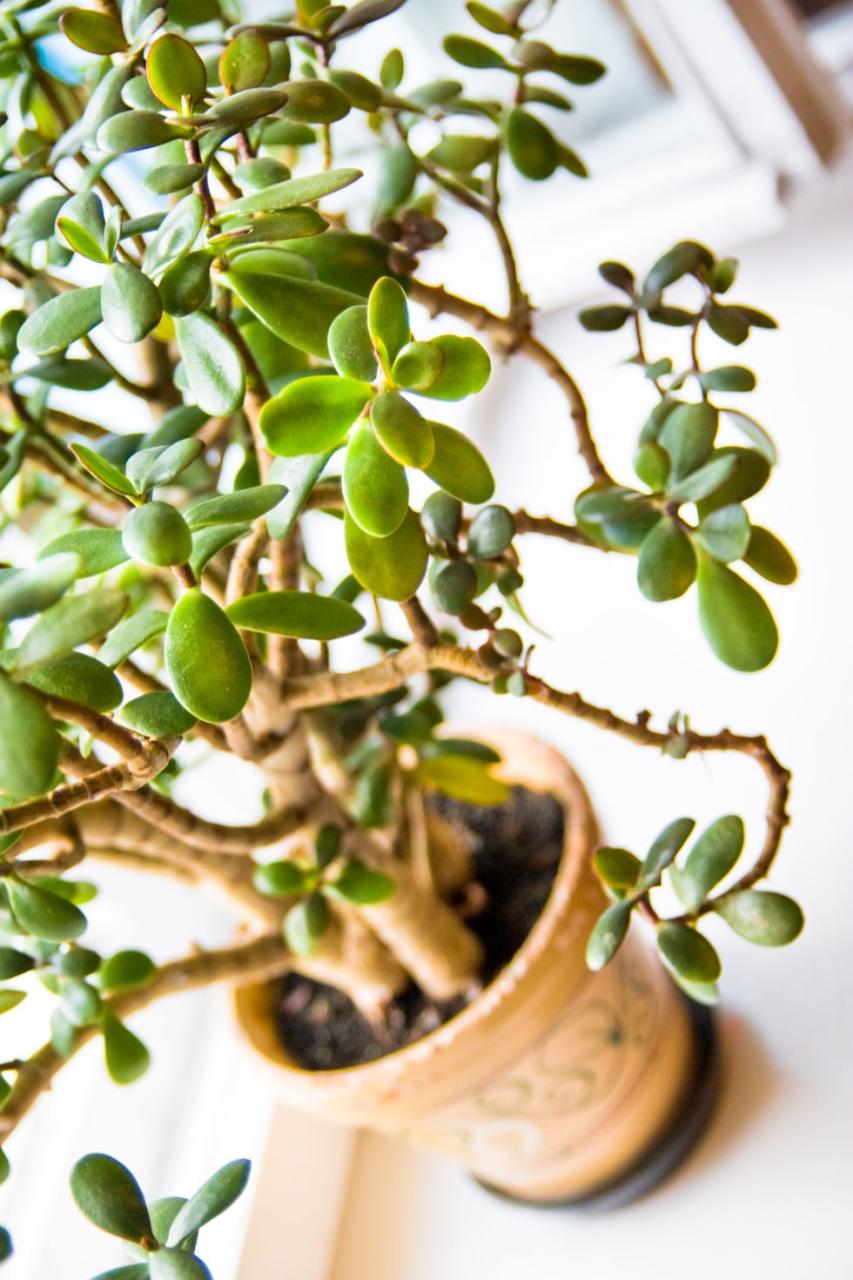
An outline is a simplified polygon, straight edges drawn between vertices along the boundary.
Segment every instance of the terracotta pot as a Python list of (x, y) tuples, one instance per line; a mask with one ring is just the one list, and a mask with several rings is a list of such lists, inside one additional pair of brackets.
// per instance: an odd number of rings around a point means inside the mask
[(561, 1203), (611, 1195), (625, 1200), (661, 1177), (689, 1147), (710, 1105), (707, 1030), (675, 987), (635, 927), (614, 962), (598, 975), (588, 972), (583, 956), (590, 929), (606, 902), (590, 865), (597, 838), (595, 817), (582, 783), (562, 756), (539, 741), (513, 732), (484, 734), (501, 752), (505, 779), (557, 796), (566, 814), (564, 854), (545, 909), (515, 958), (468, 1008), (419, 1042), (365, 1066), (315, 1073), (293, 1067), (277, 1036), (272, 1015), (274, 987), (268, 983), (236, 990), (237, 1019), (253, 1047), (276, 1069), (282, 1098), (289, 1103), (347, 1123), (368, 1125), (459, 1161), (490, 1188), (524, 1201)]

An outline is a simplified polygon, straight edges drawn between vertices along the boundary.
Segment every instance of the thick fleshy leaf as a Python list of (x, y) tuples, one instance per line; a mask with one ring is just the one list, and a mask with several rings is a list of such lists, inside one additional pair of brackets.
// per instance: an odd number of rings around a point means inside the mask
[(432, 459), (424, 469), (428, 477), (445, 491), (461, 501), (476, 504), (487, 502), (494, 494), (495, 484), (490, 468), (479, 450), (463, 433), (452, 427), (432, 421), (430, 425), (432, 430), (435, 451)]
[(232, 622), (242, 629), (285, 635), (305, 639), (329, 640), (353, 634), (364, 627), (364, 619), (351, 605), (333, 596), (321, 596), (314, 593), (291, 590), (261, 592), (246, 596), (230, 605), (226, 611)]
[(211, 1273), (205, 1264), (196, 1256), (181, 1249), (173, 1248), (162, 1248), (151, 1254), (148, 1269), (150, 1280), (212, 1280)]
[(495, 805), (504, 803), (509, 799), (510, 790), (507, 784), (494, 776), (490, 764), (469, 756), (442, 754), (420, 761), (414, 771), (415, 778), (422, 785), (467, 803), (482, 805)]
[(702, 465), (710, 456), (718, 426), (718, 410), (709, 404), (703, 402), (695, 404), (678, 404), (667, 416), (660, 431), (659, 442), (666, 450), (672, 462), (671, 480), (677, 481)]
[(171, 566), (187, 563), (192, 551), (192, 538), (190, 529), (181, 514), (169, 504), (161, 501), (151, 501), (131, 510), (125, 520), (122, 532), (123, 543), (129, 555), (146, 563), (159, 566)]
[(375, 397), (371, 406), (371, 420), (376, 436), (386, 453), (402, 465), (424, 469), (434, 458), (435, 446), (431, 425), (398, 391), (386, 391)]
[(443, 565), (431, 579), (430, 586), (436, 605), (445, 612), (455, 616), (461, 615), (469, 605), (477, 593), (478, 583), (477, 573), (473, 566), (464, 560), (453, 560)]
[(747, 514), (743, 506), (739, 504), (730, 504), (711, 513), (700, 521), (695, 536), (697, 542), (713, 557), (725, 563), (742, 558), (746, 553), (751, 541), (752, 532)]
[(56, 774), (60, 741), (55, 725), (40, 703), (34, 696), (11, 681), (0, 671), (0, 791), (14, 798), (26, 798), (44, 793), (50, 786)]
[(102, 124), (97, 133), (97, 144), (100, 149), (112, 153), (121, 154), (160, 146), (187, 136), (188, 129), (170, 123), (158, 112), (147, 110), (129, 110), (113, 116)]
[(191, 43), (175, 33), (167, 33), (157, 38), (149, 50), (146, 66), (149, 85), (159, 100), (174, 111), (181, 112), (183, 99), (188, 98), (191, 105), (201, 100), (206, 93), (206, 73), (204, 63)]
[(327, 335), (330, 325), (341, 312), (364, 301), (358, 295), (320, 282), (292, 277), (282, 280), (281, 276), (245, 270), (239, 257), (223, 278), (234, 290), (241, 302), (279, 338), (300, 350), (323, 357), (328, 357)]
[(185, 163), (158, 166), (148, 172), (143, 180), (143, 184), (148, 190), (158, 194), (168, 194), (186, 190), (191, 187), (205, 175), (205, 167), (200, 163)]
[(120, 1086), (133, 1083), (146, 1072), (150, 1063), (150, 1055), (146, 1047), (112, 1011), (106, 1010), (103, 1015), (102, 1026), (106, 1066), (111, 1079)]
[(269, 88), (260, 88), (245, 90), (217, 101), (210, 111), (209, 116), (212, 120), (231, 129), (236, 128), (245, 128), (263, 117), (278, 111), (284, 106), (287, 100), (287, 95), (281, 87), (275, 89)]
[(238, 632), (223, 610), (198, 588), (186, 592), (172, 609), (166, 633), (165, 662), (173, 692), (183, 706), (200, 720), (216, 723), (232, 720), (244, 707), (252, 688), (252, 670), (248, 655)]
[(686, 909), (691, 912), (696, 911), (706, 896), (734, 867), (742, 851), (744, 842), (744, 824), (737, 815), (728, 815), (717, 820), (704, 830), (694, 844), (683, 867), (673, 878), (679, 895)]
[(254, 193), (232, 201), (217, 214), (216, 220), (220, 221), (247, 214), (266, 213), (311, 203), (348, 186), (362, 176), (360, 169), (344, 168), (289, 179), (264, 188)]
[(28, 683), (43, 693), (87, 706), (101, 713), (110, 712), (121, 703), (123, 695), (122, 687), (110, 668), (89, 654), (74, 652), (54, 663), (46, 664), (31, 674)]
[(77, 1162), (71, 1173), (71, 1190), (76, 1203), (85, 1216), (100, 1229), (124, 1239), (138, 1243), (145, 1239), (153, 1240), (153, 1231), (143, 1195), (134, 1177), (126, 1167), (110, 1156), (101, 1154), (88, 1154)]
[(727, 480), (711, 494), (697, 503), (698, 514), (703, 518), (710, 512), (735, 502), (743, 502), (763, 488), (769, 477), (771, 468), (765, 456), (755, 450), (736, 446), (728, 446), (714, 450), (713, 460), (723, 457), (735, 459), (736, 464), (735, 468)]
[(141, 271), (131, 263), (121, 262), (111, 266), (105, 276), (101, 290), (101, 305), (104, 324), (112, 335), (120, 341), (130, 343), (140, 342), (159, 322), (162, 314), (162, 305), (157, 286)]
[(586, 963), (589, 969), (597, 971), (603, 968), (612, 960), (625, 938), (630, 922), (631, 905), (626, 902), (617, 902), (608, 908), (597, 920), (590, 935), (586, 949)]
[(187, 315), (202, 308), (206, 303), (210, 290), (211, 257), (209, 252), (202, 250), (190, 253), (167, 268), (160, 279), (159, 290), (163, 308), (169, 314), (175, 316)]
[(697, 930), (686, 925), (673, 922), (664, 922), (658, 926), (656, 936), (658, 949), (668, 965), (682, 978), (690, 982), (707, 983), (715, 981), (719, 976), (721, 969), (719, 958), (711, 943)]
[(346, 902), (359, 906), (373, 905), (385, 901), (393, 895), (395, 883), (392, 877), (369, 867), (357, 859), (351, 859), (343, 868), (330, 887), (332, 893)]
[(72, 941), (80, 936), (86, 929), (86, 918), (76, 905), (61, 896), (31, 882), (9, 878), (5, 881), (10, 904), (16, 922), (28, 934), (48, 942), (59, 943)]
[(332, 451), (318, 454), (304, 454), (294, 458), (275, 458), (270, 473), (270, 479), (282, 484), (288, 492), (268, 515), (267, 526), (271, 537), (278, 539), (285, 538), (292, 528), (314, 486), (332, 455)]
[(700, 558), (698, 572), (698, 593), (700, 620), (708, 642), (720, 660), (738, 671), (754, 671), (764, 668), (772, 661), (778, 646), (778, 632), (771, 611), (757, 591), (731, 570), (704, 553)]
[(231, 543), (239, 540), (250, 532), (250, 526), (244, 524), (207, 527), (193, 534), (193, 548), (189, 563), (197, 579), (201, 576), (206, 566), (216, 554)]
[(260, 419), (260, 427), (270, 451), (281, 456), (322, 453), (340, 443), (373, 394), (373, 386), (355, 379), (321, 375), (315, 377), (299, 379), (289, 384), (262, 408)]
[(340, 313), (328, 328), (328, 344), (330, 357), (339, 375), (367, 382), (373, 382), (378, 372), (378, 364), (367, 325), (367, 306), (354, 306)]
[(128, 557), (121, 540), (121, 535), (118, 530), (104, 529), (78, 529), (58, 536), (41, 549), (38, 554), (39, 566), (59, 557), (71, 554), (77, 557), (78, 567), (75, 577), (80, 579), (101, 574), (125, 562)]
[(270, 897), (291, 897), (305, 891), (309, 873), (293, 861), (283, 860), (268, 863), (257, 867), (253, 874), (253, 883), (260, 892)]
[(385, 370), (389, 374), (399, 352), (410, 339), (410, 326), (406, 296), (400, 284), (387, 275), (378, 280), (371, 290), (367, 305), (367, 318), (369, 334)]
[(138, 649), (165, 631), (169, 615), (163, 611), (150, 609), (140, 611), (125, 619), (116, 626), (101, 647), (98, 654), (100, 661), (110, 668), (118, 667)]
[(185, 512), (186, 521), (193, 531), (220, 524), (240, 524), (253, 521), (271, 511), (285, 496), (285, 487), (280, 484), (267, 484), (244, 489), (195, 502)]
[(397, 530), (385, 538), (373, 537), (363, 531), (348, 513), (345, 517), (345, 534), (347, 557), (354, 576), (365, 589), (375, 595), (391, 600), (402, 601), (413, 595), (423, 578), (427, 561), (427, 548), (419, 520), (411, 510)]
[(18, 571), (0, 580), (0, 624), (15, 618), (23, 618), (42, 612), (60, 599), (80, 573), (82, 565), (81, 557), (68, 551), (54, 552), (52, 545), (43, 552), (46, 558), (30, 568)]
[[(730, 479), (737, 467), (737, 459), (729, 455), (713, 456), (706, 462), (685, 476), (680, 481), (667, 485), (667, 496), (676, 503), (692, 502), (697, 503), (718, 491)], [(655, 448), (653, 444), (646, 448)]]
[(218, 66), (221, 83), (231, 92), (238, 92), (259, 86), (265, 81), (271, 66), (270, 48), (267, 42), (259, 33), (249, 30), (245, 30), (236, 35), (225, 47), (220, 57)]
[(559, 146), (552, 132), (538, 118), (528, 111), (517, 107), (510, 111), (506, 125), (506, 142), (509, 155), (517, 170), (530, 180), (539, 181), (546, 179), (554, 173), (560, 160)]
[(101, 322), (101, 286), (86, 288), (77, 288), (66, 291), (47, 301), (28, 317), (18, 333), (19, 350), (41, 356), (63, 351), (68, 345), (86, 335)]
[(60, 27), (64, 35), (76, 46), (96, 55), (105, 56), (118, 52), (126, 47), (126, 40), (120, 23), (112, 14), (80, 8), (71, 8), (62, 13), (59, 20)]
[(156, 487), (170, 484), (205, 451), (202, 440), (191, 437), (175, 441), (172, 445), (157, 445), (142, 449), (133, 454), (126, 465), (126, 474), (138, 494), (145, 494)]
[(96, 262), (109, 262), (111, 256), (105, 249), (105, 223), (102, 204), (98, 196), (92, 191), (83, 191), (72, 197), (62, 207), (56, 220), (57, 232), (72, 250)]
[(343, 473), (343, 493), (348, 513), (364, 532), (379, 537), (386, 537), (400, 527), (408, 512), (408, 484), (404, 470), (382, 447), (371, 424), (362, 420), (355, 426), (348, 445)]
[(284, 939), (291, 951), (299, 955), (311, 955), (316, 948), (317, 941), (324, 933), (329, 921), (329, 910), (325, 899), (321, 893), (315, 892), (290, 908), (285, 917), (283, 927)]
[(599, 877), (610, 889), (615, 890), (621, 894), (633, 890), (639, 878), (641, 867), (640, 860), (631, 852), (622, 848), (602, 847), (596, 851), (593, 861), (594, 868)]
[(221, 416), (232, 412), (242, 405), (245, 392), (245, 370), (242, 358), (234, 344), (214, 319), (202, 313), (196, 313), (175, 318), (175, 331), (184, 369), (191, 394), (201, 409), (212, 416)]
[(745, 562), (754, 570), (768, 580), (780, 585), (789, 585), (797, 579), (798, 570), (794, 558), (782, 542), (768, 530), (759, 526), (754, 526), (751, 531), (748, 547), (744, 555)]
[(429, 344), (440, 353), (443, 363), (440, 373), (427, 387), (420, 390), (421, 394), (433, 399), (455, 401), (477, 393), (482, 390), (488, 380), (491, 369), (490, 359), (484, 347), (474, 338), (448, 334), (432, 339)]
[(666, 826), (654, 840), (642, 864), (640, 884), (644, 889), (657, 884), (664, 869), (671, 863), (694, 829), (695, 823), (693, 819), (684, 817), (675, 820)]
[(62, 657), (79, 646), (96, 639), (111, 629), (120, 619), (127, 608), (128, 597), (116, 588), (100, 587), (83, 594), (65, 597), (41, 615), (23, 639), (15, 659), (15, 668), (20, 672), (25, 672)]
[(692, 584), (696, 575), (696, 556), (690, 539), (680, 522), (676, 518), (662, 517), (643, 541), (638, 562), (638, 586), (647, 599), (654, 601), (664, 601), (677, 598), (685, 593)]
[(110, 490), (128, 496), (133, 496), (135, 492), (133, 485), (121, 470), (99, 453), (85, 445), (78, 443), (74, 443), (69, 447), (83, 467)]
[(716, 906), (716, 910), (735, 932), (749, 941), (759, 945), (772, 946), (786, 945), (794, 940), (802, 930), (804, 923), (803, 914), (798, 904), (787, 896), (767, 890), (743, 890), (725, 896)]
[(435, 383), (442, 371), (445, 361), (439, 348), (434, 343), (413, 341), (406, 344), (400, 351), (394, 362), (392, 373), (393, 380), (398, 386), (415, 391), (425, 392)]
[(169, 264), (190, 251), (194, 244), (204, 223), (204, 207), (200, 196), (195, 192), (184, 198), (169, 211), (147, 248), (143, 262), (143, 268), (147, 275), (155, 275)]
[(152, 738), (167, 738), (184, 734), (196, 725), (198, 719), (186, 710), (177, 700), (171, 692), (156, 690), (139, 696), (125, 704), (120, 715), (122, 722), (135, 731)]
[(150, 956), (139, 950), (130, 949), (116, 952), (102, 963), (98, 971), (98, 985), (103, 992), (110, 992), (137, 988), (151, 980), (156, 972), (156, 967)]
[(251, 1169), (251, 1163), (243, 1158), (228, 1163), (210, 1177), (179, 1211), (170, 1228), (168, 1243), (174, 1246), (191, 1236), (207, 1223), (228, 1209), (242, 1193), (247, 1184)]
[(468, 531), (467, 549), (470, 556), (479, 560), (492, 559), (502, 554), (509, 546), (515, 534), (516, 528), (513, 516), (505, 507), (495, 504), (481, 509), (473, 519)]

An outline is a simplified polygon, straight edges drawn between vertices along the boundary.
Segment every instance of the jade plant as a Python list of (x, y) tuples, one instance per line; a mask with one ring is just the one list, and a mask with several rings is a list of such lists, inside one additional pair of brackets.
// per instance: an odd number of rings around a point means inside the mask
[[(16, 1007), (36, 979), (55, 1001), (43, 1048), (19, 1058), (4, 1035), (0, 1067), (0, 1140), (5, 1141), (69, 1058), (97, 1039), (114, 1082), (128, 1086), (147, 1069), (150, 1052), (127, 1022), (138, 1009), (176, 990), (300, 971), (341, 988), (373, 1020), (410, 980), (436, 1001), (476, 991), (483, 949), (455, 903), (465, 861), (430, 797), (437, 792), (482, 805), (507, 797), (490, 747), (443, 734), (439, 692), (455, 677), (544, 705), (677, 759), (701, 752), (740, 752), (761, 768), (770, 791), (763, 842), (746, 868), (742, 819), (725, 814), (690, 844), (692, 819), (671, 820), (643, 859), (624, 849), (600, 848), (594, 864), (612, 902), (589, 938), (588, 963), (598, 969), (615, 955), (634, 913), (646, 917), (672, 977), (694, 998), (713, 1003), (721, 963), (701, 924), (713, 912), (750, 942), (778, 946), (796, 937), (803, 919), (793, 900), (762, 887), (785, 828), (789, 775), (762, 736), (695, 729), (687, 717), (625, 719), (539, 677), (525, 610), (522, 550), (530, 535), (552, 537), (584, 550), (636, 556), (638, 589), (655, 604), (695, 589), (702, 632), (717, 658), (740, 672), (765, 668), (777, 650), (777, 627), (755, 580), (790, 584), (797, 569), (782, 541), (751, 520), (745, 503), (767, 483), (776, 458), (771, 436), (740, 406), (756, 377), (740, 363), (708, 367), (701, 357), (706, 329), (734, 347), (775, 320), (732, 296), (738, 264), (691, 240), (677, 243), (641, 279), (619, 261), (599, 268), (612, 297), (579, 315), (588, 331), (625, 331), (624, 355), (640, 377), (635, 480), (616, 479), (601, 456), (576, 377), (540, 340), (503, 214), (507, 183), (584, 180), (586, 165), (559, 137), (561, 117), (606, 70), (597, 59), (551, 48), (543, 20), (553, 3), (512, 0), (499, 9), (469, 0), (444, 44), (448, 78), (414, 83), (399, 49), (388, 48), (371, 78), (348, 67), (351, 51), (405, 0), (299, 1), (283, 17), (260, 20), (234, 0), (102, 0), (93, 7), (1, 0), (0, 278), (0, 519), (0, 1014)], [(505, 506), (488, 462), (466, 433), (441, 421), (443, 405), (478, 395), (495, 359), (531, 362), (560, 389), (589, 482), (553, 518)], [(227, 891), (243, 926), (234, 945), (155, 963), (140, 935), (90, 942), (84, 908), (97, 889), (77, 869), (99, 859)], [(105, 1155), (84, 1156), (71, 1185), (83, 1212), (137, 1251), (113, 1277), (202, 1277), (210, 1274), (194, 1253), (197, 1229), (243, 1188), (245, 1164), (228, 1165), (190, 1201), (145, 1202), (129, 1171)], [(424, 257), (435, 277), (455, 205), (482, 219), (506, 275), (506, 307), (499, 313), (421, 278)], [(213, 751), (247, 761), (258, 777), (259, 820), (245, 825), (218, 824), (188, 805), (185, 778)], [(666, 356), (660, 335), (675, 329), (679, 354)]]

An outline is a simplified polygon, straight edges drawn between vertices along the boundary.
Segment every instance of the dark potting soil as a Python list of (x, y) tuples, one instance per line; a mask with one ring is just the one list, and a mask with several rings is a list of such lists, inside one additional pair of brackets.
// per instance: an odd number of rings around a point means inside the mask
[[(519, 950), (545, 905), (562, 852), (563, 812), (555, 798), (516, 787), (505, 805), (480, 807), (437, 796), (435, 806), (448, 821), (463, 826), (473, 837), (474, 894), (468, 891), (468, 901), (479, 909), (465, 921), (479, 937), (486, 953), (482, 980), (489, 983)], [(279, 1035), (296, 1065), (308, 1070), (325, 1070), (354, 1066), (372, 1061), (424, 1037), (466, 1006), (464, 997), (437, 1004), (412, 984), (389, 1005), (385, 1025), (377, 1027), (365, 1018), (343, 992), (293, 972), (282, 980), (277, 1010)]]

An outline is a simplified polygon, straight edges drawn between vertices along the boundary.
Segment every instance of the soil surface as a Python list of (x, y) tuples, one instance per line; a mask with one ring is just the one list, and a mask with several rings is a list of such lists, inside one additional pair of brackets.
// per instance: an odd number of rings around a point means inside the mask
[[(468, 887), (467, 901), (477, 912), (467, 916), (467, 922), (483, 943), (486, 958), (482, 977), (485, 984), (492, 980), (518, 951), (545, 905), (562, 852), (563, 812), (555, 798), (516, 787), (505, 805), (484, 808), (439, 797), (435, 805), (444, 817), (463, 826), (473, 837), (474, 884)], [(375, 1026), (358, 1011), (348, 996), (331, 987), (294, 973), (282, 979), (278, 1015), (278, 1031), (296, 1065), (308, 1070), (327, 1070), (365, 1064), (424, 1037), (466, 1006), (463, 998), (437, 1004), (412, 984), (389, 1006), (385, 1026)]]

